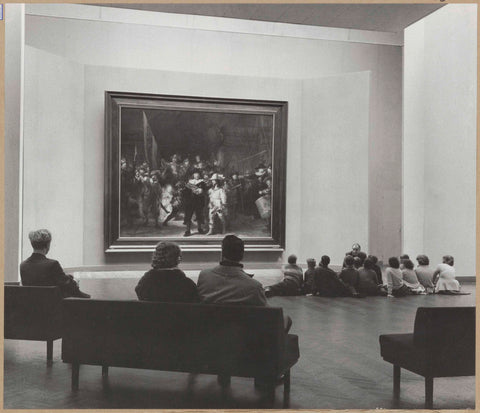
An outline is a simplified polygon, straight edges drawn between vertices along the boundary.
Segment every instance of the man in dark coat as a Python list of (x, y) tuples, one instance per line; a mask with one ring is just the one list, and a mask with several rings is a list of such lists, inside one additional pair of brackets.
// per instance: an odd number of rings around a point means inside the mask
[(351, 296), (352, 293), (348, 287), (339, 277), (336, 272), (329, 268), (330, 258), (329, 256), (323, 255), (319, 265), (315, 270), (314, 275), (314, 282), (312, 294), (327, 297), (334, 297)]
[(58, 261), (47, 258), (46, 255), (49, 252), (51, 240), (51, 233), (45, 229), (29, 232), (29, 237), (33, 250), (32, 255), (20, 264), (20, 273), (22, 285), (27, 286), (59, 286), (64, 297), (71, 297), (90, 298), (90, 295), (83, 293), (71, 275), (66, 275)]

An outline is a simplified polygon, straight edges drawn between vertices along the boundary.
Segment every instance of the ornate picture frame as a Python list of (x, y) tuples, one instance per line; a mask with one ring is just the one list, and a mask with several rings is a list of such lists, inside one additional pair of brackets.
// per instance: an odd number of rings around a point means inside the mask
[(244, 239), (246, 250), (282, 250), (285, 243), (285, 204), (286, 188), (287, 102), (162, 95), (105, 91), (105, 252), (118, 252), (151, 251), (160, 240), (177, 242), (185, 250), (219, 250), (224, 233), (234, 233)]

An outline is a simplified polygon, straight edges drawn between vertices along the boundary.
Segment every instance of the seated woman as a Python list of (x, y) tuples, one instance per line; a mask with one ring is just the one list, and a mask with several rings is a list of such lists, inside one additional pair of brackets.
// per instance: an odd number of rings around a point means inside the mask
[(389, 267), (387, 267), (385, 272), (387, 280), (388, 297), (400, 297), (405, 296), (410, 294), (410, 289), (404, 284), (402, 273), (400, 269), (400, 263), (398, 257), (389, 257)]
[(434, 288), (433, 279), (434, 269), (429, 266), (429, 258), (425, 255), (418, 255), (416, 259), (418, 263), (418, 265), (415, 272), (420, 283), (425, 289), (427, 293), (434, 293)]
[(154, 301), (177, 302), (200, 302), (196, 284), (186, 276), (183, 271), (178, 268), (178, 265), (181, 260), (181, 250), (179, 246), (172, 242), (159, 242), (152, 257), (152, 269), (145, 273), (138, 283), (135, 289), (139, 300)]
[(412, 293), (417, 294), (425, 294), (425, 290), (421, 283), (420, 283), (414, 270), (414, 266), (413, 262), (409, 259), (404, 259), (403, 264), (404, 268), (402, 271), (402, 277), (404, 282), (410, 289)]
[(433, 281), (435, 285), (435, 293), (444, 294), (458, 294), (460, 291), (460, 286), (459, 282), (455, 279), (454, 258), (448, 254), (443, 257), (443, 263), (438, 265), (434, 272)]
[(367, 258), (364, 263), (363, 267), (359, 269), (359, 277), (358, 292), (365, 295), (385, 295), (388, 293), (386, 291), (379, 282), (377, 275), (373, 268), (374, 268), (374, 264), (371, 260)]

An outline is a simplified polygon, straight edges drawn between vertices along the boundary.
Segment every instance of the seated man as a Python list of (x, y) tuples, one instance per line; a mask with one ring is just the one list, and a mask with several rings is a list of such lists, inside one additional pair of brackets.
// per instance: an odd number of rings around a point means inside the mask
[(269, 286), (265, 288), (265, 294), (267, 297), (278, 296), (290, 296), (301, 295), (302, 291), (303, 281), (303, 272), (301, 268), (296, 264), (298, 258), (294, 255), (290, 255), (288, 258), (288, 263), (282, 267), (282, 271), (284, 275), (284, 279), (280, 282), (276, 284)]
[(46, 258), (46, 255), (49, 251), (52, 237), (50, 232), (45, 229), (40, 229), (29, 233), (29, 237), (33, 250), (32, 255), (20, 264), (20, 273), (22, 285), (27, 286), (59, 286), (64, 297), (71, 297), (90, 298), (90, 295), (83, 293), (71, 275), (66, 275), (58, 261)]
[(344, 260), (345, 268), (343, 268), (339, 275), (340, 279), (347, 285), (352, 295), (357, 296), (358, 294), (359, 275), (358, 271), (354, 266), (355, 260), (353, 256), (347, 255)]
[[(244, 241), (234, 235), (226, 235), (222, 242), (222, 259), (219, 265), (211, 269), (206, 269), (201, 271), (198, 278), (197, 286), (200, 297), (204, 303), (209, 303), (261, 306), (268, 306), (262, 285), (261, 283), (253, 279), (253, 274), (248, 274), (243, 269), (243, 264), (239, 263), (243, 259), (244, 251)], [(287, 333), (292, 323), (291, 318), (285, 315), (285, 326)]]
[(319, 265), (315, 270), (314, 277), (314, 287), (313, 294), (325, 297), (336, 297), (353, 296), (347, 285), (339, 278), (336, 272), (329, 268), (330, 258), (329, 256), (323, 255)]

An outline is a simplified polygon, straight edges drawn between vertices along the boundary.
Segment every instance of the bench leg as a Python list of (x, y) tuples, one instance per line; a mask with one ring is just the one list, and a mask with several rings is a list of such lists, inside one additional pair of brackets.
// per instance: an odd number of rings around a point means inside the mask
[(102, 366), (102, 377), (107, 377), (108, 375), (108, 368), (109, 370), (108, 366)]
[(51, 361), (53, 358), (53, 340), (47, 340), (47, 361)]
[(231, 382), (231, 376), (225, 375), (218, 375), (217, 377), (217, 381), (220, 386), (222, 387), (226, 387), (230, 386)]
[(401, 370), (400, 366), (394, 364), (393, 369), (393, 391), (394, 399), (398, 399), (400, 395), (400, 386)]
[(285, 373), (284, 378), (284, 387), (283, 404), (283, 408), (289, 408), (290, 402), (290, 370), (289, 370)]
[(72, 363), (72, 380), (71, 387), (72, 385), (72, 390), (78, 390), (79, 386), (79, 371), (80, 365), (77, 363)]
[(433, 409), (433, 378), (431, 377), (426, 377), (425, 380), (425, 408), (428, 409)]

